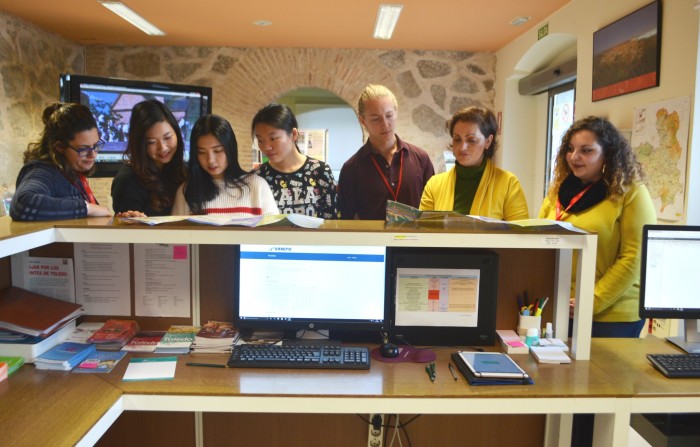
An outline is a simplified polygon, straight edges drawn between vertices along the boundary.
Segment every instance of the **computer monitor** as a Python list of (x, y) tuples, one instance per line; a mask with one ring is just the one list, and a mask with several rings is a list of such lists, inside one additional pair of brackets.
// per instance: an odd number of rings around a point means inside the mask
[(287, 339), (306, 331), (332, 330), (347, 331), (377, 331), (376, 340), (380, 340), (379, 332), (386, 330), (388, 316), (387, 295), (385, 289), (387, 259), (386, 248), (374, 246), (274, 245), (253, 245), (241, 244), (238, 249), (234, 309), (234, 324), (240, 329), (267, 330), (285, 330)]
[(133, 106), (144, 100), (155, 99), (165, 104), (171, 111), (177, 120), (181, 130), (185, 146), (184, 156), (185, 162), (189, 160), (190, 134), (195, 122), (200, 116), (212, 113), (212, 89), (208, 87), (136, 80), (130, 80), (79, 75), (61, 74), (59, 78), (60, 101), (65, 102), (81, 103), (88, 106), (95, 117), (101, 137), (106, 143), (96, 158), (96, 169), (94, 177), (112, 177), (117, 173), (123, 162), (123, 155), (127, 145), (128, 128)]
[(645, 225), (643, 229), (642, 246), (639, 315), (643, 318), (668, 318), (685, 320), (685, 332), (683, 336), (667, 338), (687, 352), (700, 352), (700, 336), (697, 329), (697, 320), (700, 316), (700, 279), (698, 275), (698, 265), (700, 265), (700, 226), (660, 225)]
[(434, 248), (393, 248), (391, 252), (391, 271), (390, 282), (392, 298), (392, 337), (413, 345), (466, 346), (480, 346), (493, 345), (495, 341), (497, 293), (498, 287), (498, 254), (487, 250)]

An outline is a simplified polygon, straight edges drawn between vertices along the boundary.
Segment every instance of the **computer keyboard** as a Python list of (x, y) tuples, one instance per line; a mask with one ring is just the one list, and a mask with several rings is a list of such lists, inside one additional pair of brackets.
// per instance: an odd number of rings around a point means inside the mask
[(674, 378), (700, 378), (700, 354), (647, 354), (647, 357), (655, 368), (667, 377)]
[(273, 368), (328, 369), (369, 369), (370, 365), (369, 349), (365, 347), (333, 345), (241, 345), (234, 346), (228, 363), (228, 367)]

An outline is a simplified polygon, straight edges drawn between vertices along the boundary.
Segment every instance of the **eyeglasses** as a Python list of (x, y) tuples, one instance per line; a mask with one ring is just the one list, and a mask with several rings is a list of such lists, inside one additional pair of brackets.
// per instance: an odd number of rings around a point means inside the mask
[(99, 152), (104, 146), (106, 142), (100, 139), (94, 146), (90, 147), (76, 148), (68, 144), (66, 146), (75, 151), (79, 158), (86, 158), (89, 152), (94, 152), (95, 154)]

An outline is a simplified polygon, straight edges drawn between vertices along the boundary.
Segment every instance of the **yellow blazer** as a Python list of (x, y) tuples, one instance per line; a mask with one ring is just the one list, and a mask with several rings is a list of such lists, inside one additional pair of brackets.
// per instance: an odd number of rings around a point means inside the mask
[[(598, 234), (594, 294), (594, 321), (607, 322), (630, 322), (638, 320), (640, 265), (642, 230), (643, 225), (656, 223), (655, 209), (648, 191), (644, 185), (635, 185), (629, 189), (619, 201), (612, 201), (609, 197), (589, 209), (574, 214), (564, 213), (561, 219), (580, 228)], [(546, 197), (539, 212), (539, 218), (556, 219), (556, 204)], [(572, 297), (575, 285), (576, 265), (577, 259), (575, 255), (572, 273)]]
[[(482, 216), (505, 220), (529, 219), (529, 214), (526, 199), (518, 179), (514, 174), (496, 167), (491, 160), (487, 158), (487, 163), (475, 195), (469, 214)], [(420, 209), (428, 211), (453, 211), (456, 179), (456, 171), (454, 167), (448, 171), (431, 177), (425, 187), (421, 198)]]

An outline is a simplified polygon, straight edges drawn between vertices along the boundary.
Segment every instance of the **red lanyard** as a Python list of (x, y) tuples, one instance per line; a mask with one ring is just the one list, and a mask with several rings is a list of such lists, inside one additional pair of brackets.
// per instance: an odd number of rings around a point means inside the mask
[(401, 151), (400, 163), (399, 178), (397, 187), (395, 192), (393, 189), (389, 181), (384, 173), (373, 155), (371, 155), (371, 159), (390, 193), (395, 201), (398, 201), (398, 197), (400, 189), (402, 184), (403, 162), (403, 156), (405, 152)]
[(567, 207), (566, 207), (562, 213), (561, 209), (562, 205), (557, 197), (556, 210), (556, 221), (560, 221), (564, 212), (567, 212), (574, 204), (578, 202), (581, 198), (593, 185), (593, 182), (585, 188), (572, 198)]
[(82, 190), (79, 186), (78, 188), (88, 203), (97, 204), (96, 198), (92, 192), (87, 179), (84, 174), (80, 173), (77, 175), (80, 182), (81, 187), (82, 185)]

